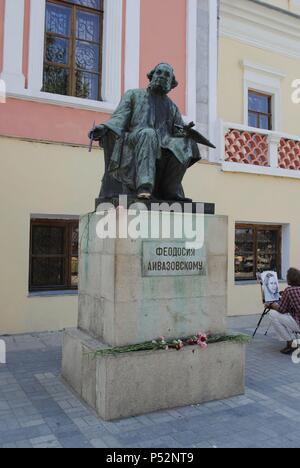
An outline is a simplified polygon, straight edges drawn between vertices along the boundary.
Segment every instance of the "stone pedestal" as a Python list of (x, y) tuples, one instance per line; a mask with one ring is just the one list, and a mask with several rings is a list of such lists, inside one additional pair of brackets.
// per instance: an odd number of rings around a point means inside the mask
[(202, 350), (197, 346), (186, 347), (182, 351), (170, 350), (138, 352), (109, 356), (93, 358), (93, 353), (100, 348), (106, 347), (97, 340), (92, 339), (89, 335), (78, 330), (68, 330), (64, 336), (63, 377), (72, 387), (89, 405), (95, 409), (100, 417), (105, 420), (113, 420), (138, 415), (157, 410), (173, 408), (227, 398), (244, 393), (244, 358), (245, 352), (244, 345), (227, 342), (209, 345), (206, 350)]
[[(98, 237), (100, 215), (96, 213), (82, 217), (80, 224), (80, 272), (78, 329), (66, 332), (63, 350), (63, 376), (81, 397), (95, 409), (102, 418), (108, 420), (135, 415), (151, 411), (224, 398), (244, 392), (244, 346), (226, 343), (211, 345), (205, 350), (189, 347), (180, 352), (175, 350), (131, 353), (121, 355), (92, 358), (91, 353), (101, 348), (134, 344), (152, 340), (162, 336), (175, 338), (192, 335), (200, 331), (221, 334), (226, 334), (225, 320), (227, 308), (227, 241), (228, 222), (226, 217), (213, 215), (157, 213), (157, 218), (153, 220), (151, 212), (142, 212), (141, 217), (142, 223), (160, 225), (158, 239), (124, 239), (118, 230), (116, 239), (105, 239)], [(163, 232), (170, 220), (173, 225), (181, 220), (197, 228), (199, 245), (192, 242), (184, 234), (180, 239), (173, 231), (166, 240)], [(116, 228), (124, 227), (127, 211), (112, 210), (111, 214), (116, 214)]]

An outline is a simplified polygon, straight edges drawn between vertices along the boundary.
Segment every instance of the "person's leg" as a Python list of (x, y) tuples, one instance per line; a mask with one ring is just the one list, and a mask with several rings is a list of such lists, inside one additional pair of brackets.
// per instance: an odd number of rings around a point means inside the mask
[(300, 328), (297, 323), (290, 314), (281, 314), (276, 311), (271, 311), (269, 314), (270, 319), (279, 341), (287, 342), (287, 347), (283, 351), (289, 352), (288, 351), (290, 347), (291, 350), (293, 341), (296, 339), (297, 333), (300, 333)]
[(152, 194), (155, 185), (156, 169), (156, 161), (160, 154), (160, 145), (155, 130), (151, 129), (142, 129), (131, 137), (131, 145), (135, 155), (136, 183), (136, 188), (139, 196), (144, 194), (146, 198)]

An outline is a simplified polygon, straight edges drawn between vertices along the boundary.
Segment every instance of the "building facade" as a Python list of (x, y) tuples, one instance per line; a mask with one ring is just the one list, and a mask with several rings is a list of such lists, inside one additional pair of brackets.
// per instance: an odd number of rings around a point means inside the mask
[(0, 114), (1, 208), (0, 334), (59, 329), (76, 325), (77, 312), (78, 216), (93, 210), (104, 168), (103, 153), (96, 147), (88, 154), (87, 132), (95, 122), (103, 122), (111, 115), (124, 91), (147, 85), (146, 73), (158, 62), (167, 61), (173, 63), (180, 86), (171, 93), (187, 121), (195, 120), (198, 128), (217, 144), (217, 150), (202, 150), (203, 160), (189, 171), (184, 182), (186, 193), (195, 200), (215, 202), (217, 213), (229, 216), (228, 315), (260, 313), (261, 303), (255, 275), (257, 269), (276, 269), (283, 281), (288, 267), (300, 263), (300, 228), (298, 218), (297, 197), (300, 192), (300, 142), (299, 116), (300, 6), (297, 1), (206, 0), (0, 0)]
[[(0, 105), (1, 210), (2, 219), (1, 258), (0, 333), (20, 333), (30, 331), (57, 329), (76, 325), (77, 312), (78, 216), (93, 210), (104, 169), (103, 153), (96, 147), (89, 155), (87, 133), (94, 121), (103, 122), (111, 115), (124, 91), (148, 85), (146, 75), (158, 62), (167, 61), (173, 64), (180, 85), (171, 95), (188, 120), (197, 120), (207, 134), (216, 116), (217, 1), (205, 0), (153, 0), (0, 0), (0, 76), (2, 87), (6, 87), (6, 102)], [(197, 81), (198, 60), (204, 72), (202, 79)], [(213, 96), (215, 108), (209, 108), (207, 91)], [(215, 56), (215, 66), (209, 66), (208, 56)], [(201, 108), (199, 116), (197, 107), (199, 103)], [(208, 35), (215, 36), (211, 42)]]
[[(229, 215), (228, 314), (235, 315), (258, 313), (262, 309), (261, 298), (255, 278), (256, 272), (268, 269), (276, 270), (281, 281), (281, 290), (285, 287), (286, 272), (290, 266), (300, 267), (300, 230), (297, 200), (300, 189), (299, 156), (300, 142), (300, 96), (299, 92), (300, 64), (300, 3), (291, 1), (222, 0), (220, 8), (220, 30), (218, 84), (219, 149), (216, 161), (199, 167), (199, 177), (205, 183), (204, 191), (207, 199), (215, 201), (218, 213)], [(191, 178), (190, 186), (195, 187), (194, 172)]]

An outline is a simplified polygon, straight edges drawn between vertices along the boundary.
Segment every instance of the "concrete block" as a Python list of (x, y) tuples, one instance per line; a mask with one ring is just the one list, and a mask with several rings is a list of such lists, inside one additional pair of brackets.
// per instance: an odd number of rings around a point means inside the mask
[[(81, 229), (83, 240), (80, 261), (79, 328), (99, 339), (114, 346), (140, 342), (153, 339), (162, 334), (167, 336), (190, 335), (201, 329), (215, 333), (225, 332), (225, 320), (227, 301), (227, 217), (203, 215), (205, 241), (203, 252), (206, 264), (206, 275), (174, 276), (166, 274), (155, 276), (143, 276), (143, 240), (121, 239), (97, 241), (92, 239), (96, 236), (97, 214), (83, 218)], [(197, 215), (186, 214), (185, 222), (194, 223)], [(162, 218), (165, 222), (169, 214), (163, 213)], [(89, 228), (85, 227), (89, 218)], [(151, 215), (143, 213), (146, 218)], [(86, 231), (87, 240), (83, 237)], [(159, 241), (153, 241), (159, 245)]]
[(210, 216), (205, 217), (205, 244), (208, 257), (217, 255), (226, 256), (228, 255), (228, 216)]
[[(68, 338), (64, 340), (64, 355), (68, 356), (63, 365), (63, 377), (70, 383), (77, 393), (95, 409), (100, 417), (107, 421), (133, 416), (163, 409), (167, 409), (217, 400), (239, 395), (244, 393), (245, 362), (245, 345), (229, 343), (210, 344), (206, 350), (202, 350), (198, 347), (187, 347), (181, 351), (171, 350), (128, 353), (111, 356), (98, 357), (94, 360), (89, 359), (96, 350), (106, 346), (95, 340), (91, 340), (89, 336), (76, 330), (67, 332)], [(83, 356), (90, 356), (84, 365), (85, 371), (76, 374), (76, 378), (72, 377), (74, 368), (82, 368)], [(71, 349), (77, 352), (70, 353)], [(73, 345), (76, 340), (78, 345)]]
[(63, 345), (62, 372), (64, 378), (78, 394), (82, 394), (82, 344), (81, 340), (77, 338), (77, 336), (71, 333), (66, 332), (64, 336)]
[(93, 296), (81, 293), (79, 296), (79, 303), (78, 326), (80, 329), (90, 333), (92, 335), (99, 338), (103, 336), (104, 326), (105, 300), (102, 298), (93, 297)]

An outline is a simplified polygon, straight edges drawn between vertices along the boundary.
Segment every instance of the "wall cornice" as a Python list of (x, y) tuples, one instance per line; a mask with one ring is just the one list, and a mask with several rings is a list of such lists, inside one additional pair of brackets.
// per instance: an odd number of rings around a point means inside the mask
[(266, 50), (293, 58), (300, 59), (300, 20), (297, 16), (287, 15), (278, 10), (268, 8), (264, 5), (247, 0), (221, 0), (221, 9), (220, 14), (221, 18), (220, 27), (221, 36), (226, 37)]

